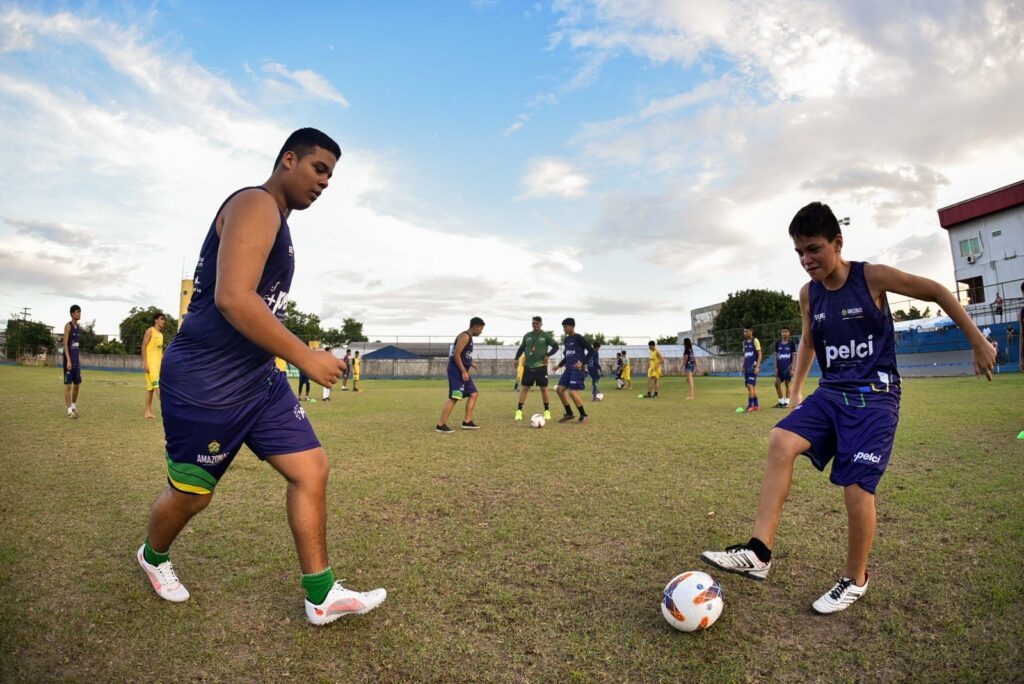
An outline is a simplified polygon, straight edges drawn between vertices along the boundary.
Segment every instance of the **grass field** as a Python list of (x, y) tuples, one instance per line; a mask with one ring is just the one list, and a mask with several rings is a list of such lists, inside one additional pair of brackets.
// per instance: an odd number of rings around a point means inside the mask
[[(841, 492), (801, 458), (781, 526), (772, 574), (764, 584), (719, 572), (726, 609), (712, 629), (694, 635), (675, 632), (662, 619), (658, 603), (664, 583), (683, 569), (706, 569), (698, 554), (748, 538), (770, 429), (784, 412), (733, 413), (746, 400), (741, 379), (699, 378), (696, 402), (685, 401), (684, 382), (671, 377), (657, 402), (609, 389), (587, 425), (553, 423), (538, 431), (510, 420), (516, 404), (510, 381), (482, 381), (476, 432), (433, 433), (446, 390), (440, 381), (368, 381), (362, 394), (335, 392), (335, 401), (306, 406), (332, 461), (328, 537), (335, 573), (357, 589), (386, 586), (389, 600), (376, 612), (317, 629), (305, 623), (297, 564), (285, 516), (283, 480), (246, 450), (234, 461), (209, 508), (192, 522), (173, 547), (174, 564), (193, 597), (179, 606), (161, 601), (150, 588), (132, 556), (143, 539), (149, 506), (164, 484), (163, 426), (143, 419), (142, 375), (86, 371), (77, 422), (66, 419), (58, 370), (0, 366), (0, 483), (0, 681), (553, 681), (1020, 681), (1024, 638), (1024, 439), (1024, 375), (1003, 375), (990, 384), (972, 378), (908, 380), (894, 458), (878, 492), (879, 521), (868, 595), (849, 610), (829, 617), (813, 615), (808, 605), (835, 581), (845, 555), (845, 516)], [(767, 383), (760, 389), (765, 405), (775, 393)], [(526, 416), (541, 406), (531, 394)]]

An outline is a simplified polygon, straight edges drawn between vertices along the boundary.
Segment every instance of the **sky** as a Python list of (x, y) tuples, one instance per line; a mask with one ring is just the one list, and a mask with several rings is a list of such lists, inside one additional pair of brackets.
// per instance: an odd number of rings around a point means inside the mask
[(578, 330), (642, 340), (689, 330), (691, 309), (722, 301), (738, 290), (763, 287), (796, 295), (805, 279), (786, 232), (793, 213), (810, 201), (824, 201), (851, 224), (844, 228), (846, 258), (886, 263), (955, 287), (948, 238), (938, 224), (936, 209), (1024, 179), (1024, 3), (1009, 1), (688, 1), (624, 0), (344, 2), (244, 3), (171, 0), (145, 2), (0, 2), (0, 320), (29, 309), (30, 317), (61, 329), (74, 302), (100, 334), (114, 334), (132, 306), (156, 306), (177, 315), (180, 279), (191, 276), (202, 242), (221, 200), (237, 188), (264, 182), (284, 138), (297, 127), (316, 126), (338, 140), (343, 152), (329, 188), (309, 210), (291, 215), (297, 267), (289, 299), (331, 328), (354, 316), (372, 339), (455, 336), (477, 314), (487, 321), (484, 336), (520, 337), (536, 313), (552, 328), (565, 316), (575, 316)]

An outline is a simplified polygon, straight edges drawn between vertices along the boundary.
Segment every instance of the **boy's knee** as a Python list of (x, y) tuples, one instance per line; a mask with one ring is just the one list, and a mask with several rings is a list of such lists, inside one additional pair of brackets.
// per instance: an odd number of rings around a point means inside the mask
[(807, 440), (789, 431), (779, 428), (773, 428), (770, 435), (769, 446), (769, 458), (784, 461), (794, 461), (807, 447)]

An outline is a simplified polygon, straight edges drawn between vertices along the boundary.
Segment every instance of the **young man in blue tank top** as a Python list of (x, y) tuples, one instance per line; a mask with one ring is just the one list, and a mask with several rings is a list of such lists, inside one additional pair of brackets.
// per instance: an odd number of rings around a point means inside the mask
[[(790, 329), (784, 326), (781, 330), (781, 339), (776, 342), (774, 348), (776, 365), (775, 386), (778, 398), (777, 408), (788, 408), (790, 401), (790, 383), (792, 378), (791, 367), (795, 347), (790, 338)], [(785, 394), (782, 393), (784, 384)]]
[[(975, 371), (990, 380), (996, 353), (954, 297), (938, 283), (887, 266), (845, 261), (842, 256), (843, 237), (837, 220), (827, 205), (815, 202), (799, 210), (788, 228), (802, 266), (811, 279), (799, 292), (804, 331), (797, 355), (792, 394), (794, 410), (772, 430), (752, 538), (748, 542), (727, 548), (724, 552), (703, 552), (702, 559), (718, 568), (763, 580), (770, 570), (772, 550), (782, 510), (791, 486), (796, 457), (806, 454), (820, 471), (832, 460), (830, 482), (843, 488), (848, 520), (848, 546), (845, 571), (834, 586), (813, 603), (812, 608), (821, 615), (843, 610), (866, 593), (869, 579), (867, 565), (876, 527), (875, 490), (889, 462), (899, 414), (900, 381), (895, 362), (895, 337), (886, 292), (938, 304), (962, 330), (972, 346)], [(817, 390), (802, 401), (802, 390), (815, 356), (823, 373)]]
[(77, 400), (81, 382), (80, 349), (80, 327), (81, 309), (77, 304), (71, 306), (69, 310), (71, 319), (65, 326), (63, 337), (63, 370), (67, 416), (74, 419), (78, 419)]
[(481, 335), (485, 325), (483, 318), (473, 317), (470, 321), (469, 328), (458, 335), (453, 344), (449, 359), (447, 372), (449, 384), (449, 396), (443, 408), (439, 423), (435, 427), (435, 431), (442, 434), (449, 434), (454, 431), (447, 425), (447, 421), (459, 400), (466, 399), (465, 414), (461, 427), (465, 429), (474, 430), (480, 428), (473, 420), (473, 414), (478, 396), (478, 391), (470, 375), (470, 370), (479, 366), (473, 361), (473, 345), (472, 338)]
[(170, 546), (191, 518), (209, 505), (214, 489), (243, 443), (287, 480), (287, 513), (298, 555), (308, 621), (320, 626), (345, 615), (367, 613), (386, 599), (384, 588), (363, 593), (344, 588), (334, 577), (328, 562), (326, 538), (326, 490), (329, 468), (328, 459), (285, 376), (275, 369), (275, 355), (287, 360), (315, 382), (330, 388), (345, 370), (344, 364), (329, 353), (312, 350), (281, 323), (294, 270), (294, 253), (287, 220), (292, 211), (307, 209), (325, 189), (341, 154), (337, 144), (322, 132), (308, 128), (295, 131), (282, 146), (269, 179), (261, 186), (242, 189), (228, 197), (216, 214), (201, 250), (187, 320), (165, 353), (161, 369), (162, 414), (165, 431), (168, 485), (152, 506), (147, 537), (135, 557), (160, 597), (178, 603), (190, 598), (169, 560)]

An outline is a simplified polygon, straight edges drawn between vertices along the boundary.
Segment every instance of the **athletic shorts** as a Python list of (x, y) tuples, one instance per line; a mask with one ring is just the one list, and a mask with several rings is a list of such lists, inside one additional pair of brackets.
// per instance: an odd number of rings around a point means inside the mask
[(151, 391), (159, 389), (159, 374), (157, 373), (155, 378), (149, 373), (144, 373), (146, 385), (147, 390)]
[(531, 387), (535, 385), (539, 387), (548, 387), (548, 376), (546, 366), (533, 367), (525, 368), (522, 379), (522, 385), (525, 387)]
[(650, 378), (654, 378), (656, 379), (661, 377), (661, 369), (649, 369), (647, 375)]
[(64, 377), (63, 383), (64, 385), (73, 384), (77, 385), (82, 383), (81, 368), (74, 365), (70, 371), (66, 370), (66, 366), (62, 377)]
[(621, 375), (621, 379), (625, 381), (627, 381), (631, 380), (631, 370), (629, 369), (624, 369)]
[(310, 423), (284, 375), (276, 370), (268, 376), (266, 391), (257, 398), (238, 406), (216, 409), (199, 407), (165, 393), (162, 397), (162, 415), (166, 438), (168, 480), (171, 486), (182, 492), (197, 494), (210, 494), (244, 443), (262, 460), (270, 456), (288, 454), (317, 448), (320, 444)]
[(787, 368), (783, 369), (776, 369), (776, 378), (783, 382), (790, 382), (792, 378), (791, 368)]
[(448, 398), (458, 400), (469, 397), (478, 392), (471, 376), (465, 383), (462, 379), (462, 374), (458, 367), (453, 363), (449, 363), (448, 368), (449, 392)]
[(695, 364), (693, 363), (687, 363), (685, 366), (685, 371), (691, 373), (695, 372)]
[(751, 370), (744, 370), (744, 377), (745, 385), (752, 386), (756, 386), (758, 375)]
[(571, 369), (567, 369), (562, 374), (558, 382), (558, 386), (565, 387), (571, 390), (581, 390), (585, 389), (586, 372), (582, 370)]
[(831, 483), (844, 487), (855, 483), (869, 493), (874, 493), (889, 461), (895, 437), (899, 414), (898, 403), (867, 408), (849, 406), (831, 401), (814, 393), (809, 396), (775, 426), (806, 438), (812, 445), (805, 453), (820, 472), (828, 463), (832, 459), (830, 478)]
[(359, 381), (360, 379), (360, 373), (354, 373), (353, 376), (353, 380), (355, 381)]

